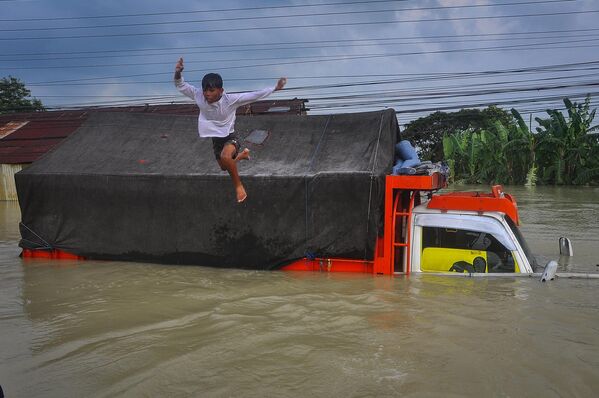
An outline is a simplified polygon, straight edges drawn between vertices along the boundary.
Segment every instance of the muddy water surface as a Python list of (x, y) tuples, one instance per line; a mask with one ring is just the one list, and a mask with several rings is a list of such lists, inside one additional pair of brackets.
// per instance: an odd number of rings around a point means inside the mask
[[(0, 201), (0, 383), (7, 397), (151, 397), (155, 396), (260, 397), (426, 397), (503, 396), (520, 397), (595, 397), (599, 388), (599, 280), (559, 280), (544, 284), (533, 278), (511, 278), (477, 279), (417, 276), (391, 278), (362, 275), (238, 271), (135, 263), (27, 261), (18, 258), (18, 205)], [(526, 238), (541, 262), (558, 256), (557, 238), (568, 235), (574, 242), (575, 257), (559, 259), (561, 271), (599, 272), (599, 189), (533, 188), (507, 188), (517, 197)]]

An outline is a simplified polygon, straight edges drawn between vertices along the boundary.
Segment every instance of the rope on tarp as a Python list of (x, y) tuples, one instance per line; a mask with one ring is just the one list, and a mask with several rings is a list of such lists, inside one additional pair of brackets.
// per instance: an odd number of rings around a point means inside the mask
[(326, 122), (316, 147), (312, 155), (309, 166), (308, 167), (308, 171), (312, 171), (313, 165), (315, 161), (317, 155), (320, 150), (324, 137), (325, 137), (328, 126), (332, 117), (332, 115), (328, 115)]
[(372, 193), (373, 185), (375, 177), (375, 171), (377, 164), (378, 156), (378, 152), (382, 130), (384, 114), (381, 114), (380, 119), (377, 141), (375, 149), (374, 154), (373, 164), (370, 177), (370, 182), (368, 202), (367, 212), (366, 229), (366, 240), (367, 240), (364, 251), (364, 260), (366, 258), (368, 243), (369, 224), (370, 218), (372, 197)]
[(308, 252), (307, 244), (308, 240), (308, 234), (309, 218), (308, 214), (309, 208), (308, 174), (312, 169), (317, 155), (320, 150), (321, 146), (330, 122), (332, 115), (328, 115), (326, 122), (322, 131), (318, 142), (312, 154), (308, 169), (306, 173), (304, 178), (305, 184), (305, 250), (307, 254), (306, 258), (314, 254)]
[[(38, 248), (41, 249), (53, 249), (53, 246), (45, 240), (39, 235), (37, 233), (27, 226), (22, 222), (20, 222), (19, 225), (25, 228), (41, 241), (45, 246)], [(38, 242), (34, 242), (30, 240), (23, 238), (21, 239), (24, 241), (29, 242), (35, 245), (38, 245)]]

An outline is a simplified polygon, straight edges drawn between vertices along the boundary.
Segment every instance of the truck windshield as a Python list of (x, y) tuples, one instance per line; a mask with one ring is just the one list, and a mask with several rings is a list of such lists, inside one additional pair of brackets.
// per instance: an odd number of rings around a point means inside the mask
[(517, 239), (534, 271), (538, 266), (537, 262), (529, 247), (524, 238), (520, 230), (509, 217), (505, 217), (506, 220), (510, 228), (514, 234)]

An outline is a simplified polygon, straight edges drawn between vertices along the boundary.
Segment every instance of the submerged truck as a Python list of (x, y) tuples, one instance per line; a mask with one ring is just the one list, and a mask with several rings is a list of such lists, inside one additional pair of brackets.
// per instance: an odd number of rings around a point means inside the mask
[(537, 266), (519, 230), (517, 201), (497, 185), (488, 192), (438, 192), (447, 186), (445, 173), (432, 170), (423, 175), (392, 175), (396, 144), (402, 140), (394, 110), (377, 112), (308, 116), (273, 115), (238, 117), (236, 131), (251, 151), (253, 160), (239, 163), (240, 173), (250, 197), (242, 204), (236, 202), (229, 176), (220, 170), (213, 157), (210, 141), (197, 139), (197, 118), (188, 116), (95, 113), (59, 146), (15, 176), (22, 217), (20, 227), (23, 256), (152, 262), (263, 270), (302, 270), (332, 272), (361, 272), (386, 275), (420, 273), (471, 274), (532, 274)]
[(378, 274), (441, 273), (485, 273), (489, 274), (522, 273), (534, 273), (537, 267), (536, 261), (518, 227), (520, 223), (516, 201), (498, 185), (493, 186), (490, 193), (474, 192), (435, 193), (446, 186), (445, 176), (439, 173), (424, 176), (398, 176), (390, 175), (386, 177), (384, 224), (384, 234), (377, 239), (375, 254), (372, 261), (360, 261), (331, 258), (306, 258), (284, 266), (284, 270), (297, 270), (363, 272)]

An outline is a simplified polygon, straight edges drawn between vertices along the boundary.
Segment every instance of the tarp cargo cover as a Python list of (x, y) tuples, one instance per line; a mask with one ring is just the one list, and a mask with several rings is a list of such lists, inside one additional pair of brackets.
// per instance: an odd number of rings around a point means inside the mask
[(230, 176), (218, 167), (214, 157), (211, 140), (198, 138), (196, 117), (185, 116), (117, 113), (95, 113), (58, 147), (15, 176), (22, 215), (21, 248), (55, 248), (92, 259), (123, 260), (258, 269), (275, 269), (288, 262), (308, 256), (372, 260), (377, 235), (382, 232), (384, 178), (391, 170), (399, 132), (394, 110), (380, 112), (310, 116), (239, 116), (235, 130), (242, 139), (242, 146), (251, 149), (251, 160), (238, 162), (241, 177), (248, 194), (246, 201), (238, 205)]

